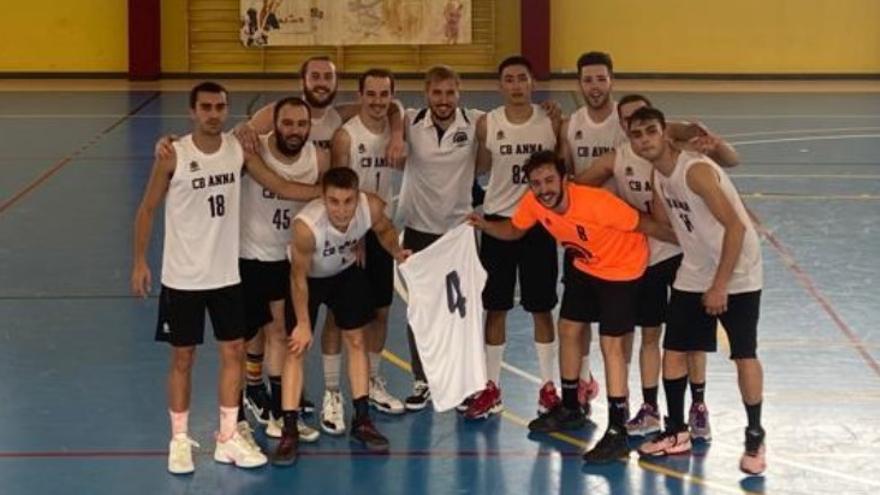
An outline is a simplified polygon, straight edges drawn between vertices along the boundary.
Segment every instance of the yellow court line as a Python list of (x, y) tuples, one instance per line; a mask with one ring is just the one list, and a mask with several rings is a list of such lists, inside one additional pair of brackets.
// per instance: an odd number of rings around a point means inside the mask
[[(636, 463), (642, 469), (696, 484), (733, 494), (760, 495), (756, 492), (752, 492), (739, 488), (734, 489), (730, 487), (702, 478), (654, 464), (641, 459)], [(386, 348), (382, 353), (383, 357), (396, 366), (407, 372), (412, 373), (410, 364)], [(550, 436), (574, 446), (584, 449), (589, 445), (585, 442), (567, 434), (555, 432), (550, 434)], [(522, 427), (527, 427), (528, 420), (506, 410), (502, 414), (503, 418)], [(629, 460), (621, 460), (625, 465)]]

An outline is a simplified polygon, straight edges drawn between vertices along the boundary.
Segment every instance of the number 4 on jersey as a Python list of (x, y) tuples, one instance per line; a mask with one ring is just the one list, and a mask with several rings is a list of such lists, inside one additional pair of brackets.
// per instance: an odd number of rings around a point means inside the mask
[(464, 318), (466, 314), (466, 299), (462, 294), (459, 275), (457, 271), (451, 271), (446, 276), (446, 292), (448, 309), (450, 313), (454, 313), (458, 311), (460, 317)]

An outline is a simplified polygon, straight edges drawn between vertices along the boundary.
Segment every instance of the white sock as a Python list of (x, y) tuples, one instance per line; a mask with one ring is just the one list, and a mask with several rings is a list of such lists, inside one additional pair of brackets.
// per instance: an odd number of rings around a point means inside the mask
[(232, 438), (236, 431), (238, 413), (239, 407), (228, 407), (220, 406), (220, 422), (219, 441), (224, 442)]
[(339, 354), (322, 354), (322, 360), (325, 384), (325, 388), (329, 390), (334, 390), (338, 391), (340, 388), (340, 381), (342, 356), (340, 352)]
[(589, 354), (582, 356), (582, 360), (580, 372), (580, 378), (585, 381), (589, 383), (591, 379), (590, 358)]
[(538, 359), (542, 384), (549, 382), (553, 382), (554, 372), (554, 364), (556, 357), (556, 342), (545, 343), (535, 342), (534, 343)]
[(501, 364), (506, 344), (496, 345), (487, 344), (486, 347), (487, 371), (487, 378), (498, 386), (500, 387), (500, 380)]
[(382, 355), (380, 351), (380, 353), (368, 352), (369, 364), (369, 378), (372, 379), (376, 378), (378, 375), (380, 364), (382, 359)]
[(177, 412), (171, 411), (169, 408), (169, 413), (171, 421), (172, 429), (172, 435), (176, 436), (180, 434), (185, 435), (188, 433), (188, 421), (189, 411)]

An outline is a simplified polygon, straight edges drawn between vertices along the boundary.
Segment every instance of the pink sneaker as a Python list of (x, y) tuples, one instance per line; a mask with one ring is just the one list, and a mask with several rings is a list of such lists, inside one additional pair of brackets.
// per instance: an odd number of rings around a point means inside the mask
[(487, 384), (486, 388), (477, 395), (471, 402), (464, 414), (465, 418), (470, 419), (483, 419), (488, 417), (492, 414), (500, 413), (503, 409), (503, 405), (501, 401), (501, 390), (490, 380)]
[(689, 432), (686, 430), (678, 432), (674, 432), (667, 430), (654, 439), (643, 443), (638, 449), (639, 454), (645, 456), (660, 456), (686, 454), (691, 451), (692, 446)]
[(691, 434), (693, 440), (699, 440), (707, 442), (711, 441), (711, 429), (709, 421), (709, 413), (705, 403), (693, 403), (689, 411), (688, 424)]
[(598, 396), (599, 392), (599, 383), (591, 376), (589, 382), (579, 378), (578, 389), (578, 400), (586, 416), (590, 417), (591, 409), (590, 402)]
[(746, 433), (745, 450), (740, 460), (740, 470), (746, 474), (751, 475), (761, 475), (766, 469), (766, 448), (764, 442), (764, 430), (752, 430), (746, 429)]
[(648, 403), (643, 403), (635, 417), (628, 421), (625, 426), (628, 434), (632, 436), (644, 436), (661, 431), (661, 425), (660, 416), (656, 408)]
[(538, 414), (541, 415), (546, 413), (560, 405), (561, 401), (554, 384), (552, 381), (547, 381), (539, 391), (538, 406)]

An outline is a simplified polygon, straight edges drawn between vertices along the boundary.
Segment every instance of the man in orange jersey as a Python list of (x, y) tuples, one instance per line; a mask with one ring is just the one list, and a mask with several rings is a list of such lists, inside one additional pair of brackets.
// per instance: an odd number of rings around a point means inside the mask
[(565, 163), (550, 150), (532, 154), (523, 168), (530, 189), (519, 203), (512, 219), (493, 222), (473, 213), (469, 219), (471, 224), (497, 238), (517, 239), (538, 222), (565, 248), (574, 253), (575, 273), (566, 279), (559, 321), (560, 365), (563, 399), (560, 405), (529, 423), (530, 431), (549, 432), (582, 428), (587, 421), (576, 397), (581, 363), (580, 335), (591, 321), (599, 321), (600, 346), (604, 358), (609, 412), (609, 425), (602, 439), (584, 455), (584, 460), (591, 463), (609, 462), (627, 456), (629, 452), (625, 423), (628, 418), (627, 379), (624, 338), (634, 330), (639, 279), (645, 270), (648, 258), (646, 234), (674, 243), (675, 237), (670, 228), (639, 212), (606, 190), (567, 183)]

